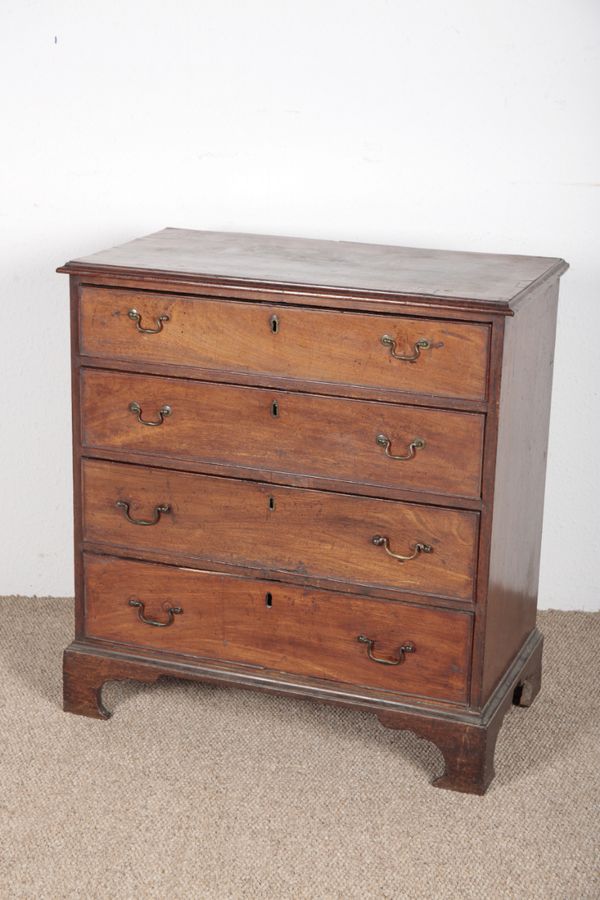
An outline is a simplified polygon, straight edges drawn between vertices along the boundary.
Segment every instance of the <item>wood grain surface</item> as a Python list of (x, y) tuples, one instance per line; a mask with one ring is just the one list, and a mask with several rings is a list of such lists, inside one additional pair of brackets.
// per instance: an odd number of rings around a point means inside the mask
[[(267, 568), (275, 572), (327, 579), (339, 583), (350, 582), (467, 600), (472, 597), (479, 515), (472, 512), (285, 487), (93, 460), (83, 460), (84, 541), (123, 547), (135, 552), (136, 548), (196, 558), (200, 564), (216, 561), (242, 567)], [(433, 550), (404, 563), (388, 556), (383, 547), (373, 545), (373, 536), (388, 536), (392, 552), (409, 556), (418, 542), (429, 544)], [(131, 524), (116, 501), (130, 502), (130, 516), (150, 521), (156, 506), (167, 504), (171, 509), (152, 527)]]
[[(173, 294), (86, 287), (82, 288), (80, 316), (80, 348), (82, 355), (184, 366), (202, 370), (252, 373), (258, 376), (273, 374), (307, 382), (357, 385), (391, 389), (398, 392), (478, 400), (486, 398), (489, 326), (439, 320), (296, 308), (270, 304), (181, 297)], [(380, 340), (387, 335), (395, 341), (397, 354), (414, 356), (416, 341), (427, 340), (432, 347), (422, 350), (414, 363), (396, 359)], [(140, 313), (142, 327), (153, 328), (161, 315), (170, 317), (158, 334), (141, 334), (127, 312), (133, 308)], [(273, 316), (278, 319), (274, 333)]]
[(79, 271), (110, 272), (121, 275), (140, 271), (150, 274), (183, 275), (266, 285), (329, 287), (350, 291), (454, 298), (487, 304), (491, 309), (508, 307), (539, 280), (560, 275), (567, 267), (562, 259), (515, 255), (465, 252), (276, 236), (167, 228), (122, 245), (72, 261), (58, 271), (75, 272)]
[[(406, 406), (175, 379), (83, 369), (81, 376), (82, 441), (86, 448), (146, 453), (150, 464), (155, 456), (238, 467), (241, 478), (247, 469), (320, 477), (346, 483), (346, 490), (352, 492), (359, 485), (413, 490), (474, 499), (480, 495), (484, 419), (482, 415)], [(171, 412), (159, 426), (145, 426), (129, 408), (132, 400), (140, 405), (142, 418), (160, 423), (159, 411), (167, 404)], [(386, 447), (376, 440), (381, 435), (389, 439), (388, 453), (409, 457), (411, 443), (418, 438), (425, 446), (413, 450), (412, 458), (397, 461), (386, 455)]]
[[(448, 610), (425, 610), (409, 605), (212, 573), (86, 554), (86, 634), (91, 637), (197, 657), (239, 662), (287, 672), (459, 702), (465, 701), (469, 658), (472, 615)], [(406, 653), (400, 665), (386, 665), (369, 659), (366, 645), (356, 639), (364, 635), (375, 642), (372, 654), (390, 662), (400, 658), (399, 648), (410, 640), (416, 652)], [(144, 617), (167, 623), (169, 607), (181, 608), (183, 613), (172, 616), (172, 624), (162, 628), (141, 622), (136, 608), (129, 605), (130, 598), (144, 602)]]
[(558, 282), (539, 290), (513, 319), (507, 320), (504, 342), (494, 494), (493, 526), (490, 545), (489, 582), (484, 642), (485, 654), (482, 685), (482, 700), (486, 700), (535, 626), (539, 578), (548, 438), (558, 295)]

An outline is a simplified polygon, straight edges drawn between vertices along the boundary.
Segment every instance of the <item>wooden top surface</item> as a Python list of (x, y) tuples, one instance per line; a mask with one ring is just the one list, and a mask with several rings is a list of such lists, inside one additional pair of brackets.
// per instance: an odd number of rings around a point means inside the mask
[(163, 281), (169, 275), (174, 280), (224, 282), (292, 288), (319, 288), (347, 293), (380, 294), (466, 300), (507, 310), (537, 282), (562, 274), (568, 266), (563, 260), (554, 258), (431, 250), (394, 246), (273, 236), (167, 228), (161, 231), (70, 262), (57, 271), (74, 274), (99, 272), (130, 277), (160, 275)]

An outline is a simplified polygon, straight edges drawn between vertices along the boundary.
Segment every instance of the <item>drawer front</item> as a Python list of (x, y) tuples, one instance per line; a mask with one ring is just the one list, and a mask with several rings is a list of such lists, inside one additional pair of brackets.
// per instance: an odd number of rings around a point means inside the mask
[[(473, 596), (478, 513), (286, 487), (84, 459), (83, 468), (84, 540), (135, 550), (139, 549), (208, 561), (317, 578), (468, 600)], [(389, 553), (414, 557), (403, 563)]]
[[(472, 615), (456, 611), (429, 609), (270, 582), (91, 555), (85, 555), (86, 634), (90, 637), (198, 657), (247, 664), (281, 671), (456, 702), (466, 701)], [(386, 665), (375, 660), (400, 661), (399, 665)], [(412, 644), (413, 652), (399, 649)], [(148, 623), (161, 622), (166, 628)]]
[(82, 374), (82, 439), (85, 447), (144, 453), (286, 474), (311, 475), (340, 482), (357, 483), (473, 498), (479, 497), (484, 419), (481, 415), (234, 386), (184, 380), (83, 369)]
[[(294, 308), (257, 303), (184, 298), (180, 296), (91, 287), (81, 289), (80, 346), (82, 355), (193, 367), (204, 370), (276, 376), (315, 383), (348, 384), (444, 397), (478, 400), (485, 398), (487, 376), (488, 326), (435, 320)], [(131, 310), (138, 312), (140, 319), (131, 319)], [(139, 328), (158, 331), (144, 334)]]

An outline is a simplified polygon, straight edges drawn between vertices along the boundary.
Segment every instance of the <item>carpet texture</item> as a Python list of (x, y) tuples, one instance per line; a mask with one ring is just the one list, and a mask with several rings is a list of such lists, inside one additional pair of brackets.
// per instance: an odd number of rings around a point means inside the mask
[(149, 687), (133, 683), (111, 683), (104, 690), (105, 703), (116, 715), (106, 723), (61, 712), (61, 651), (71, 638), (71, 602), (54, 599), (7, 598), (0, 601), (0, 898), (17, 898), (159, 898), (165, 900), (184, 898), (319, 898), (438, 898), (584, 900), (599, 897), (598, 856), (600, 805), (600, 694), (598, 678), (600, 614), (542, 612), (539, 617), (546, 641), (543, 691), (530, 709), (514, 708), (507, 716), (497, 744), (495, 781), (484, 798), (433, 789), (427, 781), (442, 769), (440, 751), (410, 734), (385, 730), (369, 715), (241, 690), (168, 680)]

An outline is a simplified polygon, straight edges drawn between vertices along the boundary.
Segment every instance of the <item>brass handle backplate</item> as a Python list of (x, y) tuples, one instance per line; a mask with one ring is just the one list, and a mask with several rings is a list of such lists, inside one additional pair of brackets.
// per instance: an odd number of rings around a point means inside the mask
[(359, 635), (357, 638), (358, 642), (366, 644), (368, 649), (368, 658), (375, 662), (384, 665), (396, 666), (403, 662), (406, 654), (416, 652), (416, 646), (410, 641), (405, 643), (398, 648), (398, 658), (391, 660), (385, 658), (377, 657), (373, 654), (373, 649), (376, 642), (363, 635)]
[(118, 500), (115, 504), (118, 508), (122, 509), (127, 520), (132, 524), (142, 526), (152, 526), (158, 523), (162, 514), (170, 512), (170, 506), (165, 504), (163, 505), (158, 505), (154, 507), (153, 517), (151, 520), (137, 519), (130, 516), (130, 506), (129, 502), (122, 500)]
[(163, 425), (164, 419), (172, 414), (172, 408), (168, 405), (163, 405), (158, 412), (158, 421), (148, 420), (142, 419), (142, 410), (140, 406), (136, 401), (132, 401), (129, 405), (128, 410), (137, 415), (137, 421), (143, 425), (153, 427)]
[(135, 322), (137, 331), (143, 334), (159, 334), (163, 329), (163, 324), (169, 321), (169, 315), (162, 315), (155, 319), (157, 328), (144, 328), (141, 324), (141, 315), (134, 307), (128, 311), (128, 317)]
[(383, 546), (387, 554), (391, 557), (401, 562), (409, 561), (414, 559), (421, 553), (432, 553), (433, 549), (430, 545), (419, 542), (414, 544), (414, 549), (412, 554), (408, 556), (404, 556), (393, 552), (389, 549), (389, 538), (386, 536), (374, 535), (371, 542), (376, 546)]
[(171, 607), (167, 610), (168, 618), (166, 622), (162, 622), (145, 616), (145, 605), (142, 601), (132, 598), (128, 602), (129, 606), (133, 607), (138, 609), (138, 618), (144, 624), (156, 627), (167, 627), (173, 624), (174, 616), (184, 613), (182, 607)]
[(395, 455), (390, 452), (391, 443), (391, 439), (383, 434), (378, 434), (376, 437), (376, 443), (380, 446), (384, 447), (385, 454), (391, 459), (396, 460), (409, 460), (415, 457), (417, 450), (425, 448), (425, 441), (421, 438), (415, 437), (408, 446), (408, 453), (405, 455)]
[(431, 349), (432, 345), (430, 341), (426, 339), (420, 339), (415, 342), (413, 346), (413, 353), (410, 355), (406, 355), (398, 354), (396, 350), (397, 346), (397, 342), (389, 335), (386, 334), (381, 337), (381, 343), (385, 346), (389, 348), (391, 357), (397, 360), (410, 362), (414, 362), (420, 357), (422, 349), (423, 350)]

